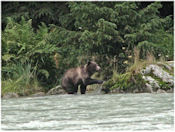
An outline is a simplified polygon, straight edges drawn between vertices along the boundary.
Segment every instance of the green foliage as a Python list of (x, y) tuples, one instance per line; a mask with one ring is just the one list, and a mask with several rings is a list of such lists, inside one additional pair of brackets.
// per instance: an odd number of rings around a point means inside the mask
[(109, 89), (115, 84), (113, 80), (111, 79), (110, 79), (104, 83), (103, 86), (105, 89)]
[[(26, 64), (22, 64), (18, 63), (19, 64), (13, 65), (12, 64), (11, 71), (13, 74), (14, 75), (7, 79), (4, 79), (3, 77), (2, 84), (2, 95), (8, 92), (13, 92), (17, 93), (22, 96), (27, 95), (29, 95), (36, 92), (41, 90), (39, 83), (37, 79), (35, 67), (33, 70), (31, 64), (27, 63)], [(3, 67), (2, 71), (4, 72), (5, 68)]]
[(2, 55), (2, 73), (3, 77), (10, 78), (12, 77), (10, 76), (14, 76), (17, 74), (12, 70), (14, 64), (16, 69), (18, 63), (22, 64), (22, 65), (27, 63), (28, 62), (30, 63), (32, 68), (31, 69), (36, 71), (36, 75), (38, 76), (38, 80), (42, 83), (46, 82), (46, 84), (50, 82), (47, 81), (52, 80), (52, 79), (56, 81), (57, 80), (53, 78), (56, 76), (51, 76), (56, 70), (53, 58), (53, 54), (57, 51), (58, 48), (54, 45), (49, 42), (49, 33), (48, 28), (43, 22), (39, 28), (36, 33), (34, 32), (31, 24), (33, 20), (30, 20), (26, 21), (22, 16), (20, 23), (16, 23), (13, 19), (9, 18), (8, 19), (8, 23), (5, 29), (2, 34), (2, 50), (3, 48)]
[(159, 83), (161, 89), (166, 90), (173, 88), (175, 86), (169, 86), (171, 85), (162, 81)]
[(133, 74), (129, 72), (122, 74), (118, 75), (118, 76), (115, 81), (113, 86), (110, 88), (111, 90), (114, 89), (119, 88), (119, 89), (124, 91), (125, 92), (133, 92), (136, 88), (141, 89), (144, 87), (145, 87), (145, 82), (142, 78), (142, 75), (140, 74)]
[(136, 89), (140, 89), (141, 90), (144, 86), (145, 88), (145, 82), (142, 78), (142, 75), (140, 73), (136, 74), (134, 74), (130, 72), (125, 72), (127, 73), (121, 74), (114, 73), (112, 78), (107, 81), (103, 84), (104, 89), (108, 89), (112, 90), (115, 89), (119, 89), (121, 91), (128, 92), (132, 92)]

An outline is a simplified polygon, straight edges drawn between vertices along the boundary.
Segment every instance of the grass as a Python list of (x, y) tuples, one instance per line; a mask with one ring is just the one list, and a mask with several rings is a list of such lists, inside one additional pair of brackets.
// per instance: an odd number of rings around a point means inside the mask
[(126, 72), (130, 72), (134, 74), (136, 74), (140, 73), (140, 70), (146, 67), (148, 65), (157, 63), (156, 62), (156, 60), (153, 54), (149, 52), (147, 53), (146, 60), (141, 60), (139, 56), (140, 56), (140, 50), (139, 49), (135, 47), (134, 50), (134, 61), (133, 65), (132, 62), (128, 68), (127, 68)]
[(8, 79), (2, 79), (2, 97), (5, 93), (12, 92), (19, 94), (20, 96), (24, 96), (32, 94), (38, 91), (41, 91), (41, 87), (40, 87), (37, 79), (35, 70), (33, 70), (32, 66), (29, 64), (16, 64), (18, 65), (14, 66), (13, 76), (12, 77), (8, 77)]
[(4, 81), (2, 81), (2, 97), (5, 93), (12, 92), (19, 94), (21, 96), (25, 96), (35, 93), (36, 91), (40, 91), (41, 89), (38, 84), (38, 81), (34, 80), (30, 82), (32, 83), (24, 83), (24, 81), (22, 77), (21, 78), (14, 80), (9, 79)]

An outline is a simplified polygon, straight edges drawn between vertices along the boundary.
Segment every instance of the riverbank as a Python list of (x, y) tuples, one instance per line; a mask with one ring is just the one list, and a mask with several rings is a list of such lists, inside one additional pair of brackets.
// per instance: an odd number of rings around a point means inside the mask
[[(131, 66), (132, 67), (128, 68), (127, 72), (123, 74), (118, 74), (114, 72), (112, 77), (101, 85), (95, 84), (97, 85), (91, 85), (87, 87), (87, 93), (109, 94), (118, 93), (173, 93), (174, 91), (174, 61), (169, 61), (167, 62), (160, 62), (150, 63), (140, 62)], [(26, 96), (34, 97), (43, 96), (55, 95), (59, 95), (66, 94), (64, 90), (62, 89), (60, 85), (59, 85), (46, 92), (46, 93), (42, 91), (38, 91), (35, 93)], [(3, 98), (10, 98), (27, 97), (25, 96), (20, 96), (20, 94), (12, 92), (8, 92), (1, 96)]]

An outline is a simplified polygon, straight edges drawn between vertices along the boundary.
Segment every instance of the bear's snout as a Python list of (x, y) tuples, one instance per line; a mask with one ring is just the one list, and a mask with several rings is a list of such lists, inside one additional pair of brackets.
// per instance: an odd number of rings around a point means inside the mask
[(101, 70), (100, 66), (97, 66), (96, 69), (96, 71), (100, 71)]

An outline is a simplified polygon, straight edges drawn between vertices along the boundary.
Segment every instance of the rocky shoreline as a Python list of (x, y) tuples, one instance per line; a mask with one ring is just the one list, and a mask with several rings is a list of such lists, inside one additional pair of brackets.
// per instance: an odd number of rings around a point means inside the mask
[[(108, 87), (106, 84), (110, 82), (110, 80), (104, 83), (107, 83), (102, 85), (97, 85), (94, 87), (88, 88), (87, 86), (87, 93), (91, 93), (95, 91), (97, 92), (97, 90), (99, 94), (104, 94), (123, 93), (174, 93), (174, 61), (168, 61), (170, 62), (163, 63), (159, 62), (155, 64), (151, 64), (142, 69), (138, 75), (142, 79), (142, 83), (145, 83), (140, 88), (136, 86), (130, 90), (124, 90), (122, 85), (117, 85), (116, 87), (112, 86)], [(60, 85), (57, 86), (49, 90), (47, 93), (41, 92), (36, 93), (29, 96), (30, 97), (48, 96), (51, 95), (59, 95), (66, 94), (64, 90), (62, 89)], [(10, 92), (5, 94), (1, 97), (4, 99), (13, 98), (23, 97), (25, 96), (20, 96), (16, 93), (10, 93)], [(130, 84), (133, 81), (138, 82), (141, 80), (131, 80)]]
[[(105, 84), (106, 86), (102, 88), (102, 91), (106, 92), (105, 91), (105, 90), (110, 89), (109, 93), (174, 93), (174, 61), (168, 61), (168, 62), (161, 63), (163, 62), (158, 62), (154, 64), (150, 64), (145, 67), (139, 71), (140, 72), (135, 75), (133, 73), (130, 78), (125, 80), (124, 81), (128, 83), (127, 85), (131, 84), (129, 83), (135, 83), (133, 84), (137, 85), (137, 83), (142, 83), (141, 87), (130, 88), (129, 90), (124, 89), (122, 85), (115, 85), (115, 81), (113, 85), (108, 87), (108, 86), (111, 82), (109, 81)], [(127, 73), (124, 74), (127, 75)]]

